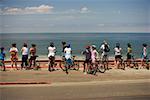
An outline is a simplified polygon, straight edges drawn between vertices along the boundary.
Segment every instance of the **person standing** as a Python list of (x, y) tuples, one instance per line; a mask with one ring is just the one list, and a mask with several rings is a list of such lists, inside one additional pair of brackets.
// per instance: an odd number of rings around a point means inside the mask
[(85, 50), (85, 51), (82, 52), (83, 55), (85, 55), (84, 67), (83, 72), (86, 74), (88, 70), (91, 63), (91, 55), (90, 46), (87, 46)]
[(22, 60), (21, 69), (23, 69), (25, 63), (26, 68), (24, 69), (27, 69), (28, 64), (27, 59), (28, 61), (28, 53), (29, 49), (27, 48), (27, 44), (25, 42), (21, 50), (22, 54)]
[(49, 47), (48, 48), (49, 53), (48, 54), (49, 62), (49, 66), (48, 70), (50, 71), (54, 71), (55, 58), (56, 48), (57, 47), (55, 47), (53, 42), (51, 42)]
[(147, 59), (147, 44), (144, 43), (143, 45), (142, 54), (142, 59), (141, 64), (143, 67)]
[(106, 67), (107, 71), (109, 69), (108, 66), (108, 53), (110, 50), (110, 48), (107, 42), (105, 41), (104, 41), (100, 48), (101, 53), (101, 57), (102, 63), (107, 62), (107, 69)]
[(36, 61), (36, 56), (37, 58), (36, 53), (37, 49), (36, 51), (36, 45), (34, 44), (32, 44), (32, 47), (30, 49), (30, 60), (29, 58), (30, 66), (31, 69), (32, 63), (33, 61), (33, 67), (35, 67)]
[(115, 64), (118, 69), (119, 65), (119, 64), (121, 60), (122, 55), (121, 54), (122, 48), (120, 48), (120, 44), (118, 43), (116, 43), (116, 47), (114, 48), (115, 56)]
[(16, 43), (13, 43), (12, 46), (9, 51), (10, 52), (11, 64), (12, 68), (13, 68), (14, 63), (17, 70), (18, 70), (17, 66), (18, 56), (18, 49), (16, 47)]
[(5, 68), (5, 62), (4, 62), (6, 55), (4, 51), (4, 47), (1, 47), (0, 50), (1, 50), (0, 55), (0, 63), (1, 65), (0, 66), (3, 67), (3, 71), (7, 70)]
[(97, 46), (93, 45), (91, 47), (91, 61), (93, 66), (95, 67), (98, 55), (98, 53), (96, 49), (96, 47)]
[(131, 67), (130, 66), (132, 57), (132, 48), (130, 43), (128, 43), (127, 46), (128, 46), (127, 51), (127, 66)]
[[(68, 44), (64, 50), (65, 56), (65, 61), (68, 66), (72, 66), (73, 62), (72, 63), (72, 58), (70, 57), (72, 57), (71, 53), (72, 55), (72, 50), (70, 44)], [(68, 74), (68, 68), (66, 68), (66, 74)]]

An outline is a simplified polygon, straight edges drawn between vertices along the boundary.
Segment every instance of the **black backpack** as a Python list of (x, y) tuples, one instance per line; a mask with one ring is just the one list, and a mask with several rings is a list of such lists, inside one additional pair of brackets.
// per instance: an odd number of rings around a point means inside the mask
[(105, 52), (109, 52), (110, 50), (108, 46), (108, 45), (105, 44), (104, 49)]

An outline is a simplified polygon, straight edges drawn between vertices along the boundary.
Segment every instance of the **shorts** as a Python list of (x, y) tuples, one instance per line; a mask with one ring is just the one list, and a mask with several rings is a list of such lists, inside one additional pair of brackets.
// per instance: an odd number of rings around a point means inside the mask
[(38, 56), (30, 56), (30, 60), (36, 60), (36, 57)]
[(66, 59), (66, 64), (71, 65), (73, 65), (72, 59), (68, 58), (70, 59)]
[(116, 54), (115, 59), (121, 59), (122, 56), (121, 55), (117, 55)]
[(87, 59), (83, 62), (86, 63), (91, 63), (91, 59)]
[(104, 56), (101, 56), (102, 61), (107, 61), (108, 60), (108, 56), (106, 55), (102, 55)]
[(19, 59), (17, 57), (13, 57), (12, 56), (11, 61), (15, 62)]
[(54, 56), (50, 56), (49, 59), (52, 64), (56, 63), (55, 62), (55, 57)]
[(132, 55), (128, 53), (127, 54), (127, 59), (131, 59), (132, 57)]

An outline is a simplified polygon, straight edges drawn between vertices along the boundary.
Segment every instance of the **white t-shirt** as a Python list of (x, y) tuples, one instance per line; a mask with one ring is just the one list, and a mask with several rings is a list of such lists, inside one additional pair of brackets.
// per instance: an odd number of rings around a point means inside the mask
[(102, 44), (100, 48), (101, 51), (102, 49), (102, 56), (107, 55), (107, 52), (104, 51), (105, 47), (105, 44)]
[(49, 51), (48, 57), (53, 56), (55, 56), (56, 47), (48, 47), (48, 51)]
[(121, 55), (121, 52), (122, 48), (119, 48), (119, 50), (116, 46), (114, 49), (115, 53), (115, 55)]
[(10, 48), (10, 51), (8, 52), (18, 52), (18, 49), (14, 47)]
[(28, 55), (28, 53), (29, 49), (27, 47), (23, 47), (22, 50), (22, 55)]
[(71, 58), (71, 48), (67, 48), (67, 46), (64, 50), (65, 54), (65, 58), (67, 59)]

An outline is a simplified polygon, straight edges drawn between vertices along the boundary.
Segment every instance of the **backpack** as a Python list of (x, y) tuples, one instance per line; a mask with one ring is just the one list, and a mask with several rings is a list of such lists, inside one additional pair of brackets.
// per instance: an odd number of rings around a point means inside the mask
[(107, 46), (109, 45), (105, 45), (104, 47), (104, 51), (107, 52), (111, 51), (109, 50), (111, 49)]

